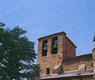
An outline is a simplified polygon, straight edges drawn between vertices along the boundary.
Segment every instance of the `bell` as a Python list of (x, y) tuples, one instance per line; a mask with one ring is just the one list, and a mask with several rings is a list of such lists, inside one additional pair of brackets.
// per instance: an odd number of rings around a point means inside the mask
[(48, 48), (45, 46), (44, 49), (45, 50)]
[(95, 42), (95, 37), (94, 35), (93, 41)]

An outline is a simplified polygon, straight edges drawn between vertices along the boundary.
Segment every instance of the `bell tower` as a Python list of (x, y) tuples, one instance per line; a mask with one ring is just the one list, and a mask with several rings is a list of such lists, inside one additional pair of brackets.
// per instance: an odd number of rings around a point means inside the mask
[(62, 63), (63, 59), (71, 58), (76, 56), (76, 47), (71, 40), (67, 37), (65, 32), (60, 32), (58, 33), (53, 34), (43, 37), (39, 38), (38, 41), (38, 55), (37, 62), (40, 66), (41, 70), (40, 74), (43, 75), (51, 75), (55, 74), (55, 70), (59, 68)]

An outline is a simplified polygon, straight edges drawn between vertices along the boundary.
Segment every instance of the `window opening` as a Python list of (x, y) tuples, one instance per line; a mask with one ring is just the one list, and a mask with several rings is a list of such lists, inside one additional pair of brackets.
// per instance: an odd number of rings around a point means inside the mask
[(52, 54), (56, 54), (58, 51), (58, 39), (59, 38), (55, 37), (53, 38), (52, 39)]
[(49, 75), (50, 73), (50, 69), (48, 68), (46, 68), (46, 75)]
[(45, 40), (43, 42), (42, 54), (42, 56), (47, 56), (47, 54), (48, 42), (49, 41)]

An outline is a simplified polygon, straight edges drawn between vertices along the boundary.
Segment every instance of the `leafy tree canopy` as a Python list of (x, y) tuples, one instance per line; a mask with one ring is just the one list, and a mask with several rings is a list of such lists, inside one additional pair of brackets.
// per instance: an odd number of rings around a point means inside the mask
[(25, 35), (26, 31), (21, 28), (18, 26), (17, 26), (13, 29), (12, 30), (8, 29), (6, 29), (4, 28), (5, 24), (1, 22), (0, 23), (0, 80), (11, 80), (15, 79), (16, 80), (20, 80), (21, 77), (26, 77), (30, 78), (34, 76), (36, 76), (31, 80), (38, 78), (39, 76), (39, 66), (37, 65), (33, 65), (34, 59), (36, 59), (36, 54), (34, 48), (34, 42), (28, 40), (28, 39)]

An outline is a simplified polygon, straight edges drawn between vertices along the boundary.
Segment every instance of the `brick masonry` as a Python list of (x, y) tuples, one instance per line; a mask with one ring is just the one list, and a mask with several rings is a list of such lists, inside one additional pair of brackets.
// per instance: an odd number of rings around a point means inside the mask
[[(50, 68), (50, 74), (53, 74), (53, 70), (55, 66), (61, 65), (61, 64), (64, 58), (65, 59), (75, 57), (76, 53), (76, 46), (65, 36), (67, 35), (63, 33), (65, 32), (58, 34), (54, 34), (48, 37), (46, 37), (39, 39), (38, 44), (38, 58), (37, 62), (40, 66), (41, 70), (41, 75), (46, 75), (46, 68)], [(58, 37), (58, 53), (56, 54), (51, 54), (52, 39), (54, 37)], [(42, 43), (44, 40), (48, 40), (48, 49), (47, 56), (44, 56), (43, 58), (42, 53)]]
[[(80, 68), (84, 69), (84, 66), (86, 70), (94, 70), (95, 72), (95, 49), (93, 49), (92, 53), (86, 55), (76, 56), (76, 47), (71, 40), (67, 37), (65, 32), (58, 32), (60, 33), (56, 33), (48, 36), (43, 37), (38, 39), (38, 55), (37, 62), (40, 66), (41, 70), (40, 74), (41, 76), (46, 75), (46, 68), (50, 68), (50, 75), (54, 75), (55, 73), (54, 74), (54, 69), (60, 67), (58, 66), (63, 65), (64, 74), (65, 73), (79, 71), (79, 69), (82, 69)], [(54, 37), (58, 37), (58, 52), (57, 54), (53, 54), (51, 53), (52, 39)], [(86, 76), (85, 78), (85, 76), (81, 78), (82, 77), (75, 78), (74, 77), (70, 78), (66, 78), (66, 79), (64, 77), (64, 80), (91, 80), (95, 80), (92, 78), (95, 78), (94, 74), (93, 76)], [(44, 40), (47, 40), (48, 42), (48, 47), (47, 56), (42, 56), (42, 44)], [(60, 80), (58, 79), (52, 79), (55, 80)], [(81, 66), (81, 68), (78, 67)], [(61, 80), (61, 78), (59, 79)]]

